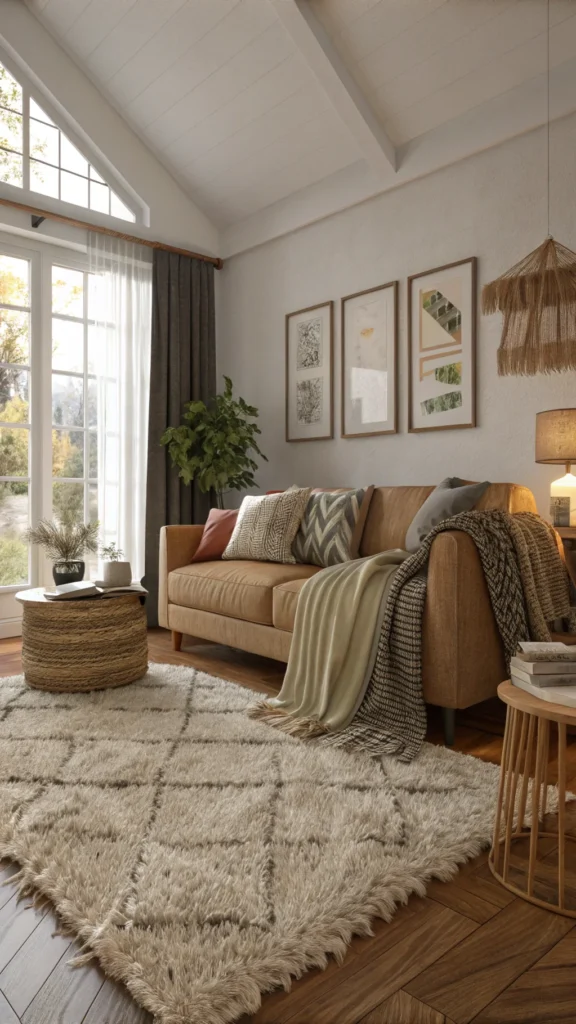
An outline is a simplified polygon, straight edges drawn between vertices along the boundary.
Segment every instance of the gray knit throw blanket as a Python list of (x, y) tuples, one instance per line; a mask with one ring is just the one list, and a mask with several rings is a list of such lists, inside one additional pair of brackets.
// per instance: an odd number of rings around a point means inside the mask
[(432, 530), (419, 550), (399, 566), (390, 591), (374, 669), (363, 701), (354, 719), (345, 730), (320, 736), (313, 742), (367, 751), (373, 756), (390, 755), (408, 763), (420, 750), (426, 732), (426, 713), (422, 690), (422, 623), (427, 583), (426, 574), (431, 545), (438, 534), (445, 531), (463, 531), (471, 536), (478, 551), (496, 623), (503, 645), (507, 666), (520, 640), (550, 640), (547, 622), (569, 615), (568, 577), (552, 529), (534, 513), (511, 514), (496, 510), (466, 512), (444, 521)]

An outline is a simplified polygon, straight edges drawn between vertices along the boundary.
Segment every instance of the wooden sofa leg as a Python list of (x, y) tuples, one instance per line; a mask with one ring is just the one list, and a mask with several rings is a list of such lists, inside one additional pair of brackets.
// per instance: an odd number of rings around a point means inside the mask
[(454, 746), (455, 732), (455, 725), (456, 713), (454, 708), (441, 708), (442, 712), (444, 735), (445, 745), (449, 747)]
[(171, 631), (172, 639), (172, 646), (175, 651), (180, 651), (183, 637), (183, 633), (173, 630)]

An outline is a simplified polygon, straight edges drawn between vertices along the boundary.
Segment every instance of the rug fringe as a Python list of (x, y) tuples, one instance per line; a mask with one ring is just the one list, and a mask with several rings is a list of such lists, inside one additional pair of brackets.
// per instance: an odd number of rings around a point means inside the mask
[(296, 736), (303, 739), (311, 739), (328, 734), (330, 731), (319, 719), (306, 717), (297, 718), (282, 709), (273, 706), (267, 701), (261, 701), (247, 709), (248, 716), (261, 721), (289, 735)]

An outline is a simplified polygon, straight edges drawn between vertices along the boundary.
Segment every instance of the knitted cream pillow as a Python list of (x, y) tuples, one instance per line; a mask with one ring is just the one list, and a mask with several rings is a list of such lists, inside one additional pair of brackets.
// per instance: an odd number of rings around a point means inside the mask
[(243, 500), (232, 536), (222, 556), (223, 559), (242, 559), (294, 564), (296, 560), (292, 552), (291, 547), (303, 517), (310, 493), (310, 488), (292, 488), (279, 494), (259, 496), (247, 496)]

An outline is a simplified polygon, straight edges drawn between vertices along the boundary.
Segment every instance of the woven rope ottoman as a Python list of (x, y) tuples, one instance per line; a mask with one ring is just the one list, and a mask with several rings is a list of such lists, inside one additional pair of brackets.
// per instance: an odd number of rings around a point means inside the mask
[(122, 686), (142, 678), (148, 670), (147, 625), (145, 609), (138, 595), (127, 594), (101, 599), (50, 601), (45, 598), (42, 588), (20, 591), (16, 596), (23, 606), (22, 659), (26, 684), (34, 688), (59, 692), (78, 692)]

